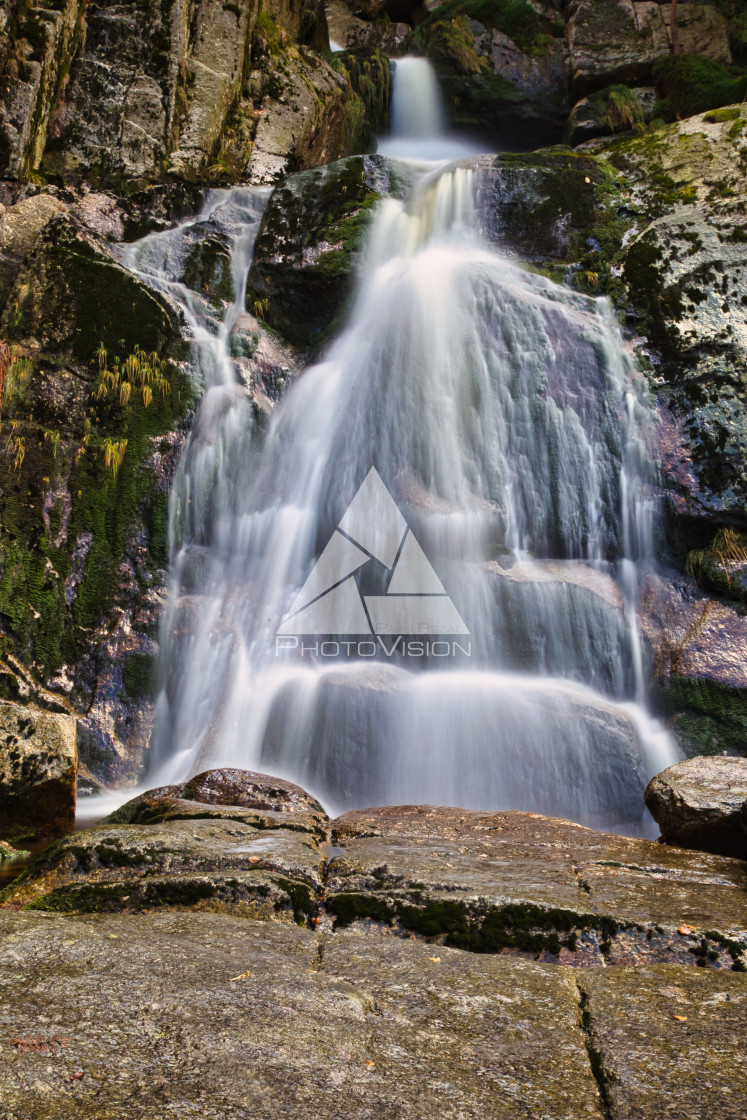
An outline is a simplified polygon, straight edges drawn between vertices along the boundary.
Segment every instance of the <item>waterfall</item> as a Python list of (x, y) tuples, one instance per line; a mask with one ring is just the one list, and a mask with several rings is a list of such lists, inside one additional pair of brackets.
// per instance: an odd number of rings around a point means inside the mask
[[(651, 407), (608, 303), (556, 285), (490, 250), (480, 232), (474, 202), (478, 169), (454, 165), (423, 170), (405, 202), (387, 199), (377, 209), (349, 323), (323, 359), (297, 377), (266, 425), (256, 423), (251, 362), (236, 366), (248, 268), (265, 192), (240, 189), (210, 193), (200, 216), (175, 230), (150, 236), (123, 251), (123, 263), (180, 304), (193, 341), (193, 363), (204, 392), (172, 489), (170, 591), (162, 622), (163, 689), (158, 701), (150, 786), (177, 781), (213, 765), (250, 767), (293, 779), (321, 798), (331, 812), (374, 804), (428, 801), (484, 809), (526, 809), (640, 834), (655, 831), (643, 808), (643, 791), (651, 775), (675, 760), (673, 741), (645, 711), (645, 667), (635, 616), (640, 567), (651, 559)], [(232, 300), (222, 317), (184, 284), (185, 261), (217, 223), (230, 247)], [(419, 59), (396, 63), (409, 100), (421, 98), (416, 112), (395, 107), (395, 126), (441, 144), (433, 84)]]
[(429, 61), (424, 58), (407, 56), (392, 62), (394, 70), (390, 117), (391, 121), (391, 134), (378, 140), (378, 151), (383, 155), (416, 163), (441, 162), (467, 158), (480, 154), (482, 147), (447, 133), (444, 109), (436, 76)]
[[(388, 199), (379, 205), (350, 323), (322, 361), (298, 376), (264, 432), (233, 369), (231, 353), (261, 201), (258, 192), (215, 192), (197, 221), (129, 248), (125, 263), (178, 300), (190, 325), (205, 390), (170, 498), (173, 564), (162, 632), (164, 687), (158, 702), (152, 785), (175, 781), (214, 764), (251, 767), (294, 779), (318, 794), (332, 811), (370, 804), (425, 800), (473, 807), (529, 809), (644, 832), (642, 793), (649, 776), (672, 760), (671, 742), (638, 702), (642, 661), (634, 623), (636, 563), (650, 553), (648, 404), (607, 302), (565, 290), (488, 250), (475, 223), (473, 169), (458, 167), (421, 176), (406, 203)], [(233, 302), (220, 322), (179, 279), (186, 249), (220, 209), (233, 215)], [(463, 625), (451, 634), (394, 633), (357, 622), (361, 606), (402, 610), (406, 573), (424, 580), (418, 609), (450, 609)], [(337, 607), (317, 637), (293, 622), (299, 597), (321, 604), (332, 581)], [(373, 485), (373, 516), (356, 517), (352, 501)], [(334, 574), (320, 584), (319, 557)]]

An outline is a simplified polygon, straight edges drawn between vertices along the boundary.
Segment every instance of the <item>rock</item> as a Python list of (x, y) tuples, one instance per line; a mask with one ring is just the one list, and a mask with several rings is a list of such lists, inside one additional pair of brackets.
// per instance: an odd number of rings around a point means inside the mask
[[(245, 174), (248, 180), (256, 184), (275, 184), (286, 173), (326, 164), (355, 152), (371, 150), (374, 145), (372, 130), (376, 122), (369, 122), (365, 103), (355, 90), (355, 82), (342, 60), (333, 55), (331, 64), (310, 50), (289, 48), (285, 54), (285, 65), (280, 69), (272, 58), (250, 75), (248, 85), (253, 101), (261, 105)], [(379, 60), (371, 83), (374, 94), (380, 96), (388, 86), (388, 64)]]
[(316, 933), (289, 924), (258, 922), (215, 913), (71, 916), (6, 912), (0, 915), (2, 1001), (0, 1025), (4, 1037), (37, 1043), (11, 1046), (0, 1071), (0, 1107), (10, 1120), (18, 1119), (18, 1076), (27, 1078), (22, 1115), (30, 1120), (68, 1120), (82, 1112), (113, 1120), (156, 1120), (168, 1111), (198, 1110), (203, 1120), (221, 1120), (229, 1112), (247, 1111), (258, 1120), (313, 1114), (321, 1120), (396, 1115), (406, 1120), (455, 1115), (474, 1117), (499, 1114), (507, 1120), (536, 1116), (565, 1120), (604, 1114), (598, 1084), (611, 1096), (621, 1116), (664, 1115), (668, 1100), (681, 1100), (688, 1112), (737, 1120), (745, 1108), (743, 1036), (746, 986), (744, 976), (678, 967), (623, 968), (576, 972), (523, 960), (484, 956), (388, 937)]
[(745, 1107), (745, 1075), (747, 1069), (743, 1050), (735, 1044), (747, 1016), (747, 978), (721, 972), (714, 974), (668, 966), (652, 968), (607, 970), (581, 973), (579, 983), (584, 996), (582, 1009), (588, 1025), (589, 1053), (596, 1062), (597, 1078), (603, 1086), (610, 1116), (636, 1120), (666, 1115), (673, 1101), (682, 1116), (707, 1116), (738, 1120)]
[(541, 15), (522, 25), (522, 34), (515, 41), (506, 33), (513, 25), (501, 26), (503, 8), (479, 8), (479, 19), (487, 21), (491, 14), (498, 23), (479, 22), (463, 13), (455, 17), (451, 6), (435, 7), (415, 33), (415, 45), (430, 58), (438, 75), (453, 126), (482, 133), (502, 147), (507, 138), (524, 147), (556, 142), (560, 139), (569, 108), (565, 70), (565, 49), (561, 40), (552, 38), (559, 28)]
[(1, 828), (3, 838), (55, 837), (72, 830), (75, 822), (76, 786), (76, 723), (72, 715), (55, 713), (0, 700), (0, 798), (3, 808)]
[(653, 778), (645, 793), (646, 805), (661, 829), (663, 841), (668, 844), (747, 859), (747, 836), (742, 823), (742, 810), (747, 801), (747, 759), (720, 757), (697, 757), (668, 768)]
[[(574, 91), (579, 98), (616, 82), (640, 86), (651, 82), (653, 63), (671, 53), (671, 35), (669, 25), (671, 5), (653, 3), (648, 0), (573, 0), (566, 29), (570, 74)], [(720, 62), (731, 63), (726, 17), (714, 6), (694, 3), (678, 3), (677, 25), (682, 53), (698, 53)]]
[[(3, 645), (15, 655), (0, 672), (0, 695), (58, 709), (74, 708), (81, 717), (80, 754), (104, 780), (135, 780), (149, 736), (152, 682), (146, 670), (159, 650), (155, 638), (167, 549), (167, 490), (184, 434), (175, 430), (194, 400), (194, 389), (186, 372), (166, 358), (177, 337), (175, 309), (114, 261), (107, 243), (73, 215), (91, 198), (83, 193), (57, 215), (57, 200), (41, 194), (5, 211), (11, 221), (6, 243), (21, 257), (3, 312), (1, 332), (10, 342), (15, 363), (3, 404), (3, 420), (14, 428), (0, 455), (0, 607)], [(168, 388), (146, 407), (137, 394), (127, 407), (98, 394), (97, 348), (103, 344), (111, 359), (133, 353), (135, 347), (161, 355)], [(124, 454), (117, 475), (107, 463), (107, 444), (124, 445)], [(101, 198), (91, 207), (96, 216), (109, 212)]]
[(666, 580), (649, 574), (643, 584), (639, 612), (642, 633), (652, 652), (653, 686), (650, 694), (659, 712), (667, 717), (682, 748), (689, 754), (744, 754), (747, 750), (747, 621), (742, 613), (727, 602), (716, 600), (700, 593), (687, 576), (678, 576), (672, 573)]
[(38, 194), (24, 199), (4, 210), (0, 219), (0, 277), (4, 294), (11, 288), (23, 259), (34, 249), (41, 234), (53, 219), (66, 212), (66, 206), (53, 196), (46, 194)]
[(398, 57), (408, 53), (412, 44), (412, 28), (406, 23), (395, 23), (385, 17), (381, 17), (373, 22), (356, 17), (342, 0), (332, 0), (327, 5), (326, 9), (330, 43), (334, 43), (340, 51), (363, 48), (380, 50), (390, 57)]
[(247, 307), (296, 345), (318, 344), (323, 333), (335, 329), (352, 287), (352, 278), (364, 244), (374, 208), (385, 194), (401, 194), (407, 181), (399, 166), (376, 156), (359, 156), (340, 161), (325, 168), (288, 176), (274, 192), (263, 215), (247, 285)]
[(332, 823), (333, 844), (340, 848), (328, 868), (326, 906), (339, 927), (397, 928), (480, 953), (506, 952), (581, 966), (665, 962), (691, 963), (701, 955), (718, 967), (743, 966), (747, 939), (747, 868), (741, 861), (665, 847), (646, 840), (601, 834), (569, 822), (525, 813), (483, 813), (425, 806), (406, 806), (350, 812)]
[[(567, 971), (522, 961), (487, 958), (395, 940), (339, 935), (330, 940), (290, 925), (241, 920), (221, 914), (68, 917), (38, 914), (2, 914), (0, 924), (5, 952), (0, 960), (4, 994), (0, 1014), (3, 1038), (65, 1038), (49, 1074), (50, 1056), (12, 1047), (0, 1073), (0, 1107), (10, 1118), (18, 1116), (18, 1072), (34, 1070), (34, 1079), (24, 1091), (23, 1115), (30, 1120), (69, 1120), (77, 1111), (120, 1120), (155, 1120), (166, 1109), (178, 1113), (196, 1109), (205, 1120), (246, 1112), (258, 1120), (309, 1115), (325, 1120), (343, 1115), (351, 1120), (393, 1114), (408, 1120), (450, 1115), (487, 1116), (500, 1099), (500, 1117), (511, 1120), (540, 1115), (566, 1120), (599, 1113), (599, 1100), (580, 1025), (578, 989)], [(704, 1000), (716, 977), (701, 976)]]
[(58, 912), (138, 911), (171, 906), (233, 910), (246, 916), (270, 920), (309, 922), (315, 913), (324, 859), (314, 834), (300, 829), (284, 829), (265, 817), (258, 829), (256, 816), (250, 823), (232, 817), (188, 817), (168, 820), (161, 824), (103, 825), (57, 841), (32, 863), (26, 874), (3, 893), (3, 905)]
[(14, 3), (7, 30), (8, 38), (0, 51), (3, 93), (0, 102), (0, 175), (11, 178), (26, 179), (31, 171), (39, 166), (56, 104), (65, 83), (72, 60), (84, 36), (86, 5), (78, 0), (63, 0), (63, 2), (46, 8)]
[(226, 768), (206, 771), (180, 785), (162, 787), (148, 791), (122, 806), (107, 818), (108, 823), (155, 823), (174, 818), (177, 813), (193, 816), (207, 808), (217, 816), (226, 817), (225, 808), (241, 808), (259, 811), (258, 820), (275, 819), (274, 814), (304, 814), (300, 827), (307, 827), (306, 822), (310, 814), (323, 832), (322, 819), (327, 817), (320, 804), (300, 787), (291, 782), (250, 771)]

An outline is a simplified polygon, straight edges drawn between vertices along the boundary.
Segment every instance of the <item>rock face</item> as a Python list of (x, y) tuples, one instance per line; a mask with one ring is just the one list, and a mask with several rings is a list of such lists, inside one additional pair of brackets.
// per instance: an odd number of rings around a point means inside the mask
[(518, 32), (502, 20), (503, 8), (468, 4), (464, 13), (455, 13), (451, 5), (437, 6), (417, 29), (414, 42), (433, 61), (454, 124), (459, 127), (478, 131), (501, 144), (507, 138), (524, 146), (552, 143), (559, 139), (569, 110), (565, 69), (565, 48), (562, 39), (563, 25), (538, 14), (524, 21)]
[(332, 67), (315, 51), (327, 47), (326, 15), (319, 0), (278, 0), (262, 5), (253, 0), (234, 5), (191, 2), (86, 6), (72, 0), (54, 9), (29, 11), (23, 3), (12, 5), (8, 18), (8, 48), (0, 54), (4, 83), (0, 104), (0, 167), (7, 177), (24, 180), (36, 171), (71, 184), (85, 180), (115, 187), (151, 183), (168, 176), (235, 181), (242, 174), (258, 182), (269, 181), (281, 171), (306, 167), (366, 148), (372, 126), (366, 123), (366, 106), (342, 67)]
[[(573, 0), (567, 27), (570, 74), (575, 92), (580, 96), (614, 83), (640, 85), (650, 81), (654, 62), (669, 55), (672, 49), (670, 22), (672, 5), (636, 0)], [(682, 53), (698, 53), (722, 63), (731, 62), (726, 19), (716, 6), (693, 3), (679, 3), (677, 7), (677, 26)]]
[(167, 1111), (197, 1110), (208, 1120), (222, 1120), (227, 1109), (273, 1120), (279, 1115), (366, 1118), (393, 1114), (415, 1120), (436, 1116), (575, 1119), (662, 1116), (673, 1098), (684, 1113), (739, 1120), (747, 1107), (743, 1038), (747, 1020), (747, 866), (742, 862), (594, 832), (568, 822), (517, 813), (478, 813), (418, 806), (363, 810), (329, 822), (311, 797), (290, 783), (248, 772), (223, 769), (141, 796), (100, 827), (55, 842), (0, 898), (0, 1035), (12, 1040), (0, 1069), (0, 1110), (11, 1120), (68, 1120), (93, 1111), (104, 1120), (156, 1120)]
[(670, 767), (653, 778), (645, 793), (646, 804), (662, 830), (662, 837), (666, 843), (747, 859), (747, 832), (744, 827), (743, 809), (747, 801), (747, 759), (716, 757), (697, 757)]
[(75, 820), (77, 751), (75, 720), (71, 715), (45, 711), (0, 700), (0, 801), (2, 805), (0, 836), (7, 839), (58, 836), (73, 829)]

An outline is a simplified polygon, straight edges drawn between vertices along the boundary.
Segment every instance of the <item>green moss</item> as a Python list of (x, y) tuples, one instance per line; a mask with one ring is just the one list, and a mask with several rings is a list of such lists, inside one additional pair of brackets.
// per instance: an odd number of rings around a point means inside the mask
[(671, 121), (681, 117), (686, 117), (739, 102), (747, 96), (747, 74), (735, 70), (731, 70), (712, 60), (699, 55), (682, 55), (661, 58), (653, 67), (660, 100), (654, 110), (655, 115)]
[(671, 674), (668, 689), (657, 689), (654, 698), (661, 713), (674, 717), (673, 730), (680, 744), (689, 756), (721, 754), (725, 751), (735, 755), (747, 755), (747, 689), (729, 687), (717, 681)]
[(123, 669), (123, 684), (126, 695), (133, 700), (154, 699), (160, 690), (160, 661), (158, 655), (143, 653), (135, 653), (127, 656)]
[(737, 106), (730, 106), (732, 107), (718, 109), (707, 113), (703, 120), (708, 123), (722, 123), (736, 120), (741, 118), (741, 109)]
[(530, 56), (539, 57), (547, 53), (557, 28), (553, 23), (538, 14), (531, 5), (521, 0), (449, 0), (433, 10), (419, 26), (416, 33), (416, 41), (420, 46), (428, 43), (435, 28), (444, 23), (466, 19), (474, 20), (489, 28), (501, 31), (514, 41), (521, 51)]

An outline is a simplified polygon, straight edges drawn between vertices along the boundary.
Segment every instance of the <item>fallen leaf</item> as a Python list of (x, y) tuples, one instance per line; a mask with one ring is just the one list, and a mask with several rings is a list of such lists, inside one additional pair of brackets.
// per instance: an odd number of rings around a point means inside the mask
[(82, 1080), (85, 1075), (85, 1070), (78, 1070), (73, 1073), (70, 1079), (72, 1081), (78, 1081)]
[(229, 982), (247, 979), (251, 976), (251, 972), (248, 968), (245, 972), (235, 977), (229, 978)]
[(371, 1069), (375, 1068), (375, 1064), (376, 1063), (371, 1060), (366, 1060), (364, 1063), (367, 1068)]
[(429, 960), (436, 963), (440, 963), (441, 958), (439, 957), (430, 957)]
[(682, 935), (688, 936), (693, 934), (693, 931), (689, 926), (685, 925), (678, 926), (677, 932)]
[(249, 857), (249, 862), (253, 864), (256, 863), (261, 862), (260, 857), (254, 856)]
[(673, 1017), (675, 1021), (682, 1022), (686, 1022), (687, 1020), (687, 1016), (675, 1015)]

